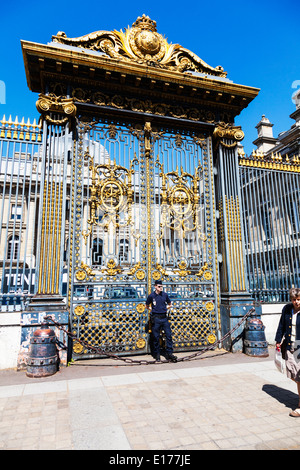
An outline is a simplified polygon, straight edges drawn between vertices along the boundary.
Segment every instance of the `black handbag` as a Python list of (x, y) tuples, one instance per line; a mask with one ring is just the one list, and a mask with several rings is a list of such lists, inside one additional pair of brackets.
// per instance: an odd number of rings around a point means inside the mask
[(282, 358), (285, 359), (286, 355), (287, 343), (285, 339), (284, 340), (282, 343), (280, 347), (281, 351)]

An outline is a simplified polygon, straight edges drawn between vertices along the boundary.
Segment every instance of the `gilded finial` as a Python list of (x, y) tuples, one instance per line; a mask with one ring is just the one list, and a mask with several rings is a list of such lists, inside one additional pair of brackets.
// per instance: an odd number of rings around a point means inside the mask
[(134, 23), (132, 25), (133, 28), (138, 28), (142, 30), (149, 30), (153, 32), (156, 32), (157, 30), (156, 25), (156, 21), (150, 19), (148, 15), (147, 17), (144, 13), (142, 16), (143, 17), (138, 17)]

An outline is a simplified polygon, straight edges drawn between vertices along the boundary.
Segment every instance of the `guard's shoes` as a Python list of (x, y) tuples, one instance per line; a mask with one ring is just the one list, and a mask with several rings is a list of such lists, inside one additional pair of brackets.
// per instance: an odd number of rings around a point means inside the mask
[(166, 359), (169, 361), (173, 362), (177, 362), (177, 356), (176, 356), (172, 354), (168, 353), (166, 355)]
[(159, 354), (155, 356), (155, 360), (158, 362), (161, 362), (160, 355)]

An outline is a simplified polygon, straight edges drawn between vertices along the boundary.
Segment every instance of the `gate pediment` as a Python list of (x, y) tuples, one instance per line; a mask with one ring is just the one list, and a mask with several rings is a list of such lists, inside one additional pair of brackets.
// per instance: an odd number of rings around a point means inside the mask
[(53, 42), (64, 44), (91, 50), (101, 52), (109, 57), (124, 61), (133, 61), (139, 63), (144, 63), (150, 66), (158, 67), (184, 73), (193, 71), (222, 77), (226, 77), (227, 74), (221, 66), (213, 67), (204, 62), (202, 59), (192, 52), (178, 44), (169, 44), (165, 38), (157, 32), (156, 22), (152, 20), (146, 15), (142, 15), (133, 23), (132, 28), (128, 27), (125, 32), (121, 31), (99, 31), (76, 38), (68, 38), (64, 32), (60, 32), (56, 35), (52, 37)]
[(143, 15), (124, 31), (97, 31), (80, 37), (70, 38), (63, 32), (57, 33), (47, 45), (22, 41), (23, 54), (28, 86), (32, 91), (44, 94), (51, 93), (57, 96), (72, 97), (79, 112), (84, 108), (101, 108), (101, 112), (131, 112), (156, 116), (161, 116), (165, 119), (203, 123), (210, 125), (220, 122), (233, 123), (235, 118), (253, 99), (258, 93), (259, 89), (237, 84), (227, 78), (227, 74), (221, 66), (213, 67), (204, 62), (199, 56), (178, 44), (169, 43), (164, 36), (157, 32), (156, 22)]

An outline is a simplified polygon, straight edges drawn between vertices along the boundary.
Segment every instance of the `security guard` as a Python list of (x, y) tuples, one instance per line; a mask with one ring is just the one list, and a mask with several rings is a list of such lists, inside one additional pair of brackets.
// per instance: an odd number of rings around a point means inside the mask
[(293, 417), (300, 417), (300, 361), (299, 357), (300, 335), (300, 288), (293, 288), (289, 291), (291, 303), (286, 304), (283, 308), (275, 338), (276, 344), (276, 349), (281, 350), (284, 360), (285, 358), (286, 371), (287, 377), (297, 383), (298, 395), (298, 405), (296, 409), (291, 411), (289, 415)]
[(153, 355), (156, 360), (160, 362), (160, 346), (159, 342), (160, 336), (160, 332), (163, 328), (166, 338), (166, 359), (173, 362), (177, 362), (177, 357), (173, 355), (173, 346), (172, 335), (170, 325), (167, 316), (167, 310), (171, 308), (171, 301), (168, 296), (166, 292), (163, 291), (162, 280), (155, 280), (155, 288), (153, 292), (148, 296), (146, 303), (146, 308), (149, 309), (151, 304), (152, 308), (151, 319), (152, 324), (153, 344)]

